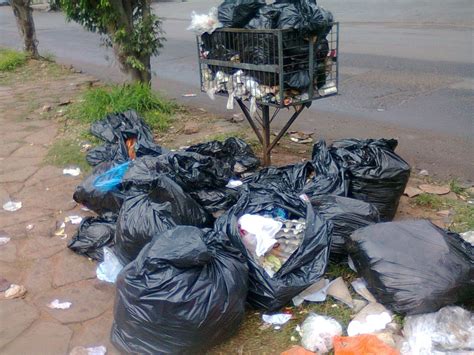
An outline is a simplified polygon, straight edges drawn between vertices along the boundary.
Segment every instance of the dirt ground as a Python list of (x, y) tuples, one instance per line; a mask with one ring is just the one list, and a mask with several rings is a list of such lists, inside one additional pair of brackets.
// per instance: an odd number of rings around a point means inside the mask
[[(0, 201), (2, 205), (9, 200), (22, 201), (22, 208), (12, 213), (0, 208), (0, 234), (11, 238), (10, 242), (0, 246), (0, 284), (17, 284), (26, 286), (27, 292), (24, 298), (7, 300), (0, 292), (0, 354), (34, 354), (40, 352), (44, 354), (65, 354), (77, 346), (106, 346), (108, 355), (118, 353), (108, 339), (113, 318), (114, 285), (98, 281), (95, 273), (96, 263), (69, 250), (66, 246), (77, 226), (66, 222), (65, 237), (54, 234), (67, 216), (76, 215), (85, 216), (91, 213), (83, 211), (72, 199), (74, 189), (84, 177), (83, 173), (77, 177), (63, 175), (62, 168), (45, 163), (48, 152), (56, 140), (68, 134), (71, 129), (61, 116), (69, 100), (76, 100), (83, 90), (97, 81), (93, 78), (49, 63), (31, 62), (15, 75), (0, 75), (0, 124), (2, 128), (2, 148), (0, 152)], [(247, 139), (258, 148), (249, 128), (240, 118), (215, 116), (195, 106), (177, 114), (169, 132), (156, 137), (160, 144), (174, 148), (205, 140), (237, 135)], [(235, 337), (213, 350), (214, 353), (278, 353), (291, 345), (296, 321), (305, 315), (311, 308), (303, 307), (291, 311), (300, 316), (281, 332), (263, 328), (259, 313), (250, 309), (245, 322)], [(444, 227), (450, 224), (450, 217), (430, 209), (415, 207), (405, 195), (401, 201), (397, 219), (416, 218), (430, 218), (437, 224)], [(311, 145), (298, 145), (286, 139), (274, 150), (273, 163), (284, 164), (309, 157)], [(72, 303), (71, 308), (64, 310), (51, 309), (46, 306), (55, 299)], [(331, 303), (318, 307), (319, 312), (332, 313)], [(415, 177), (409, 183), (414, 186), (427, 179)], [(448, 197), (457, 200), (456, 194), (452, 193)]]

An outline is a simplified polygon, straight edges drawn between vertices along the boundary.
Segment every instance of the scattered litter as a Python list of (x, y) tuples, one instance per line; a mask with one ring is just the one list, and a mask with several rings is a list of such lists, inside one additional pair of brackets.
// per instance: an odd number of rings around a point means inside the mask
[(87, 212), (92, 211), (92, 210), (84, 206), (80, 208), (82, 209), (80, 210)]
[(75, 167), (71, 168), (67, 168), (63, 169), (63, 174), (66, 175), (75, 176), (79, 176), (81, 172), (81, 169), (78, 167)]
[(354, 306), (352, 310), (354, 313), (358, 313), (359, 312), (366, 306), (367, 306), (368, 302), (365, 300), (358, 299), (354, 299), (353, 302)]
[(331, 281), (327, 289), (326, 293), (330, 296), (352, 308), (354, 307), (353, 300), (350, 293), (348, 288), (342, 277), (339, 277), (332, 281)]
[(73, 216), (69, 216), (65, 217), (65, 223), (66, 223), (70, 222), (71, 224), (76, 225), (81, 223), (83, 219), (81, 216), (75, 215), (71, 215)]
[(191, 15), (191, 24), (187, 29), (195, 32), (196, 33), (201, 35), (205, 33), (211, 34), (218, 28), (222, 27), (222, 25), (218, 19), (218, 11), (216, 7), (212, 7), (208, 14), (198, 14), (193, 11)]
[(65, 228), (66, 226), (64, 222), (62, 222), (60, 226), (58, 228), (54, 233), (55, 236), (66, 237), (67, 237), (67, 234), (65, 232)]
[(474, 231), (468, 231), (460, 234), (462, 238), (468, 242), (472, 245), (474, 245)]
[(70, 351), (69, 355), (105, 355), (107, 351), (106, 346), (86, 347), (79, 346), (74, 348)]
[(419, 195), (423, 193), (423, 190), (419, 189), (415, 187), (407, 186), (405, 189), (404, 194), (411, 198)]
[(329, 285), (329, 279), (320, 279), (315, 283), (307, 288), (299, 294), (292, 299), (294, 305), (297, 306), (301, 305), (304, 301), (317, 302), (324, 302), (326, 299), (326, 291)]
[(22, 208), (22, 202), (9, 201), (4, 204), (3, 205), (3, 209), (10, 212), (14, 212)]
[(34, 229), (34, 225), (33, 224), (29, 224), (26, 226), (26, 230), (29, 231), (33, 230)]
[(367, 288), (367, 284), (363, 278), (358, 278), (351, 282), (352, 286), (355, 291), (356, 292), (366, 300), (371, 303), (375, 303), (377, 302), (375, 298), (370, 292)]
[(72, 303), (70, 302), (61, 302), (57, 299), (55, 299), (49, 304), (48, 305), (49, 308), (54, 309), (62, 309), (62, 310), (71, 308)]
[(401, 353), (405, 355), (418, 354), (439, 354), (443, 353), (460, 354), (473, 354), (469, 350), (474, 350), (474, 314), (457, 306), (447, 306), (434, 313), (430, 313), (411, 316), (406, 317), (404, 321), (403, 335), (405, 340), (401, 349)]
[(311, 313), (302, 324), (300, 328), (301, 343), (304, 348), (310, 351), (320, 354), (325, 354), (332, 350), (333, 346), (333, 337), (342, 335), (342, 327), (336, 320), (332, 318)]
[(422, 169), (424, 170), (421, 170), (418, 174), (418, 175), (423, 176), (429, 176), (429, 174), (428, 170)]
[(392, 317), (389, 311), (382, 305), (378, 303), (370, 303), (360, 311), (349, 324), (347, 329), (347, 333), (349, 336), (353, 336), (361, 334), (369, 334), (384, 330), (389, 323), (392, 322)]
[(226, 187), (231, 188), (233, 188), (238, 187), (243, 185), (243, 182), (239, 180), (230, 180), (226, 186)]
[(8, 244), (6, 243), (10, 242), (11, 238), (9, 237), (0, 237), (0, 246), (3, 245)]
[(377, 108), (377, 112), (383, 112), (386, 110), (383, 108)]
[(188, 94), (183, 94), (182, 97), (196, 97), (197, 95), (198, 94), (190, 93), (186, 93)]
[(282, 325), (286, 323), (292, 318), (292, 314), (281, 313), (279, 314), (275, 314), (271, 315), (263, 314), (262, 316), (262, 320), (267, 323), (274, 325)]
[(359, 275), (367, 281), (369, 289), (380, 303), (395, 312), (402, 314), (416, 314), (437, 311), (442, 307), (460, 302), (466, 302), (471, 299), (470, 295), (474, 294), (474, 285), (472, 281), (472, 246), (462, 239), (460, 235), (449, 231), (445, 231), (426, 220), (404, 221), (375, 224), (355, 231), (351, 236), (347, 246)]
[(440, 210), (442, 211), (437, 211), (436, 214), (437, 215), (441, 217), (447, 218), (451, 215), (451, 211), (449, 210)]
[(418, 185), (420, 186), (418, 187), (423, 191), (427, 193), (439, 195), (444, 195), (449, 193), (451, 191), (450, 190), (449, 186), (440, 186), (427, 184)]
[(288, 133), (291, 141), (302, 144), (312, 143), (313, 141), (312, 137), (313, 133), (308, 133), (292, 131)]
[[(364, 335), (352, 336), (347, 337), (337, 336), (333, 338), (334, 348), (334, 355), (360, 355), (364, 354), (389, 355), (399, 355), (399, 352), (386, 344), (376, 336), (371, 334)], [(412, 355), (416, 354), (422, 355), (418, 353), (413, 353)]]
[(5, 291), (5, 298), (8, 299), (20, 298), (24, 296), (25, 295), (27, 291), (25, 287), (23, 285), (19, 285), (13, 284)]
[(110, 248), (104, 246), (103, 251), (103, 255), (104, 261), (100, 263), (96, 271), (97, 278), (102, 281), (111, 283), (115, 283), (117, 277), (120, 272), (123, 268), (123, 266)]

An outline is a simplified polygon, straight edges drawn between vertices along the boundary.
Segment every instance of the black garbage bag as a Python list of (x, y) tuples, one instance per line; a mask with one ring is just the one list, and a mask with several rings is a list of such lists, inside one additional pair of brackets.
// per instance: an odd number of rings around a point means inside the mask
[(257, 13), (256, 16), (251, 19), (250, 20), (245, 27), (247, 29), (273, 29), (278, 28), (278, 21), (281, 11), (281, 9), (277, 6), (271, 5), (267, 5), (260, 8)]
[(131, 163), (129, 168), (125, 174), (122, 181), (122, 185), (126, 188), (132, 187), (148, 192), (147, 198), (156, 203), (170, 202), (172, 217), (175, 223), (179, 225), (191, 225), (201, 227), (210, 226), (212, 223), (212, 218), (199, 204), (174, 181), (165, 174), (158, 172), (156, 168), (158, 157), (146, 156), (137, 159)]
[(316, 35), (320, 38), (325, 38), (331, 30), (333, 22), (333, 17), (332, 13), (317, 5), (316, 0), (299, 0), (298, 5), (299, 9), (301, 13), (304, 18), (304, 23), (300, 26), (300, 30), (311, 34)]
[(123, 353), (143, 354), (184, 353), (204, 353), (206, 349), (231, 336), (236, 332), (243, 319), (247, 292), (248, 272), (244, 259), (237, 249), (233, 248), (224, 234), (209, 230), (201, 230), (195, 227), (179, 226), (156, 236), (146, 246), (135, 260), (124, 268), (119, 275), (116, 283), (117, 291), (112, 332), (112, 342)]
[(75, 235), (68, 244), (68, 248), (77, 253), (98, 261), (103, 261), (103, 247), (110, 247), (114, 245), (115, 226), (117, 216), (110, 213), (108, 213), (98, 217), (85, 217), (82, 221)]
[(207, 212), (211, 213), (214, 217), (222, 213), (227, 210), (234, 205), (237, 201), (239, 196), (239, 191), (237, 187), (237, 189), (224, 187), (225, 188), (211, 189), (207, 189), (199, 190), (194, 192), (190, 192), (190, 194)]
[(474, 293), (474, 247), (462, 239), (458, 234), (445, 231), (426, 220), (407, 221), (380, 223), (357, 230), (352, 234), (348, 249), (358, 273), (367, 281), (368, 287), (380, 303), (398, 313), (405, 314), (414, 314), (434, 312), (447, 305), (471, 300)]
[(223, 141), (211, 141), (194, 145), (186, 148), (186, 151), (200, 154), (206, 156), (210, 156), (222, 161), (223, 161), (232, 167), (234, 173), (238, 174), (254, 170), (260, 165), (260, 162), (253, 151), (250, 145), (240, 138), (231, 137)]
[(299, 90), (306, 92), (309, 88), (311, 83), (308, 70), (298, 70), (298, 71), (287, 74), (286, 74), (284, 79), (285, 81), (285, 87), (287, 88), (291, 88)]
[(343, 259), (347, 259), (347, 252), (345, 246), (346, 241), (348, 241), (352, 232), (360, 228), (379, 222), (380, 218), (377, 209), (372, 205), (363, 201), (334, 195), (324, 195), (320, 196), (315, 196), (311, 198), (311, 202), (316, 211), (325, 219), (331, 222), (333, 226), (331, 249), (330, 258), (334, 261), (339, 261)]
[(273, 6), (280, 8), (280, 14), (277, 23), (277, 29), (288, 29), (303, 30), (303, 26), (305, 23), (305, 19), (303, 15), (297, 6), (297, 2), (293, 3), (284, 3), (274, 4)]
[(226, 0), (218, 6), (218, 20), (222, 23), (223, 27), (242, 28), (248, 23), (250, 19), (254, 18), (257, 14), (258, 10), (265, 5), (265, 1), (261, 0)]
[[(388, 221), (393, 219), (397, 210), (400, 198), (404, 191), (410, 176), (410, 166), (399, 156), (394, 151), (398, 143), (396, 139), (380, 139), (376, 140), (372, 139), (363, 140), (353, 139), (345, 139), (334, 142), (330, 148), (330, 152), (333, 158), (337, 161), (338, 165), (348, 172), (350, 181), (349, 196), (358, 199), (371, 203), (376, 206), (379, 211), (382, 221)], [(313, 160), (320, 160), (318, 153), (313, 152)]]
[(170, 202), (162, 203), (155, 202), (150, 196), (149, 191), (144, 191), (136, 188), (132, 188), (128, 191), (129, 195), (124, 201), (117, 220), (115, 239), (115, 251), (117, 256), (123, 265), (127, 264), (136, 258), (142, 248), (155, 236), (166, 230), (173, 228), (176, 224), (172, 217), (172, 210)]
[[(331, 239), (332, 226), (316, 213), (309, 202), (305, 202), (297, 195), (276, 190), (255, 184), (245, 185), (245, 190), (236, 204), (216, 221), (215, 228), (225, 232), (229, 237), (233, 245), (237, 247), (246, 257), (249, 268), (249, 289), (248, 302), (254, 307), (271, 311), (283, 307), (295, 296), (315, 282), (324, 274), (328, 262)], [(267, 273), (251, 256), (244, 245), (240, 235), (238, 220), (243, 214), (262, 214), (270, 212), (276, 209), (282, 209), (289, 214), (289, 219), (305, 218), (306, 227), (302, 243), (298, 248), (271, 278)]]
[(101, 162), (114, 160), (120, 163), (135, 157), (129, 154), (127, 143), (133, 148), (133, 155), (139, 156), (152, 155), (156, 156), (167, 152), (167, 150), (154, 143), (152, 131), (139, 115), (133, 109), (125, 112), (121, 113), (107, 115), (104, 119), (94, 122), (91, 126), (91, 133), (106, 142), (104, 146), (91, 149), (87, 155), (87, 161), (92, 165), (96, 165)]
[(77, 202), (82, 204), (100, 215), (107, 212), (118, 213), (125, 197), (125, 192), (120, 184), (114, 189), (105, 191), (97, 188), (94, 185), (95, 180), (96, 182), (97, 177), (101, 175), (117, 165), (115, 162), (105, 162), (96, 166), (93, 170), (91, 174), (87, 177), (77, 186), (73, 195), (73, 199)]
[(165, 173), (175, 181), (186, 191), (194, 191), (206, 188), (215, 188), (224, 187), (233, 175), (232, 169), (229, 164), (211, 157), (191, 152), (175, 152), (159, 156), (156, 162), (156, 168), (158, 172)]

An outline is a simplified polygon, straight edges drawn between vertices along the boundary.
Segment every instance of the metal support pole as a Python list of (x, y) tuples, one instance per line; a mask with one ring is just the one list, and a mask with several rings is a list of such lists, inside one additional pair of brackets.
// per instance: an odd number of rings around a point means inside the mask
[(262, 118), (263, 138), (263, 142), (262, 146), (263, 150), (263, 165), (268, 167), (271, 163), (271, 159), (270, 136), (270, 119), (269, 106), (265, 105), (262, 108)]

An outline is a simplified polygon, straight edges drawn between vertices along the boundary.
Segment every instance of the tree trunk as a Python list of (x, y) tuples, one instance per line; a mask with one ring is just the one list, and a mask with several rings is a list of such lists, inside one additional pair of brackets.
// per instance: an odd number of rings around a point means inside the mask
[(20, 34), (23, 38), (25, 50), (32, 58), (39, 58), (39, 55), (37, 47), (38, 42), (36, 38), (35, 26), (30, 5), (31, 0), (12, 0), (11, 4), (16, 21)]

